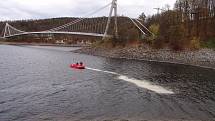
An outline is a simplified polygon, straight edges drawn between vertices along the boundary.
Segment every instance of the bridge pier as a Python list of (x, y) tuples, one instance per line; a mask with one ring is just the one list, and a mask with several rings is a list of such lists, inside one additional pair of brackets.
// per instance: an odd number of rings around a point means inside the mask
[(111, 22), (111, 18), (114, 10), (114, 14), (115, 20), (114, 18), (115, 23), (114, 21), (115, 24), (114, 29), (115, 31), (114, 36), (118, 38), (118, 29), (117, 25), (118, 27), (117, 22), (117, 0), (113, 0), (112, 3), (109, 15), (106, 27), (103, 39), (104, 41), (106, 39), (110, 25)]

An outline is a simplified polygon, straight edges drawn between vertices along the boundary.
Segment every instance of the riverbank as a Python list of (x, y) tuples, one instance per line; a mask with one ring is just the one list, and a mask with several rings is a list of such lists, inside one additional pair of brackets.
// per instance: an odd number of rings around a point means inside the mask
[(22, 46), (26, 46), (24, 45), (29, 46), (52, 46), (67, 47), (90, 47), (88, 45), (76, 44), (56, 44), (42, 43), (23, 43), (9, 42), (0, 42), (0, 46), (1, 44), (6, 45), (11, 45)]
[(140, 60), (153, 61), (164, 62), (182, 64), (191, 65), (204, 67), (211, 68), (215, 69), (215, 50), (209, 49), (202, 49), (194, 51), (187, 50), (185, 51), (173, 51), (169, 49), (162, 49), (156, 50), (158, 49), (153, 49), (147, 46), (144, 46), (140, 47), (132, 47), (118, 48), (114, 48), (94, 47), (85, 47), (81, 49), (73, 51), (73, 52), (86, 54), (91, 55), (107, 57), (112, 58), (118, 58), (135, 59)]

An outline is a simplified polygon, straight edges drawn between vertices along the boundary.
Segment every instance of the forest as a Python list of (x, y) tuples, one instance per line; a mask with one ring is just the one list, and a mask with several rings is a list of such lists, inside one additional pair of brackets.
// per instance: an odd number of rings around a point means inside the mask
[(167, 46), (175, 50), (180, 50), (188, 48), (189, 49), (198, 49), (202, 47), (215, 48), (215, 0), (177, 0), (176, 2), (173, 10), (169, 10), (169, 6), (168, 5), (163, 8), (161, 12), (157, 14), (146, 18), (144, 14), (140, 16), (145, 22), (145, 23), (155, 35), (152, 39), (148, 39), (151, 44), (157, 48), (162, 48)]
[[(130, 43), (136, 41), (146, 44), (158, 49), (161, 48), (170, 48), (174, 50), (194, 49), (205, 48), (215, 48), (215, 0), (176, 0), (175, 4), (174, 9), (170, 9), (168, 5), (161, 9), (161, 11), (156, 14), (150, 16), (146, 16), (143, 12), (139, 17), (139, 19), (153, 34), (148, 33), (145, 28), (142, 27), (143, 31), (148, 35), (145, 36), (144, 37), (134, 24), (127, 17), (123, 16), (119, 16), (118, 19), (119, 38), (112, 40), (112, 44), (121, 44), (126, 45), (126, 43)], [(37, 20), (30, 20), (8, 21), (4, 21), (0, 22), (0, 32), (2, 31), (6, 22), (18, 29), (25, 31), (42, 31), (50, 29), (70, 22), (80, 18), (66, 17), (68, 18), (56, 18)], [(77, 28), (72, 31), (88, 32), (92, 32), (92, 28), (100, 28), (98, 29), (94, 29), (93, 32), (100, 33), (104, 33), (107, 21), (107, 17), (97, 17), (95, 18), (85, 18), (82, 22), (78, 23), (82, 28), (77, 29)], [(114, 29), (114, 24), (112, 24), (108, 33), (113, 35)], [(61, 38), (68, 37), (64, 35), (60, 36), (54, 36), (58, 39)], [(85, 25), (90, 25), (90, 28), (85, 28)], [(83, 37), (80, 39), (88, 39), (88, 37)], [(69, 37), (70, 39), (74, 39), (74, 37)], [(79, 37), (75, 37), (76, 41)], [(100, 38), (92, 38), (95, 39), (102, 39)], [(114, 21), (114, 18), (111, 19)]]

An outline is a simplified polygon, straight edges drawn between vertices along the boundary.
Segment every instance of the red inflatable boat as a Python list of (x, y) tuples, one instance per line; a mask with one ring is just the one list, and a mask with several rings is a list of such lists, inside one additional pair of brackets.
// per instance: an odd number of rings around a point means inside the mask
[(70, 67), (74, 69), (85, 69), (85, 66), (83, 65), (75, 64), (71, 64)]

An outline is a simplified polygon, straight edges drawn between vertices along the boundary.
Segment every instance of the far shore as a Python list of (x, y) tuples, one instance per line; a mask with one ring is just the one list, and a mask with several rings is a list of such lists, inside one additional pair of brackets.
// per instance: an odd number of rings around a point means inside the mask
[(179, 64), (195, 66), (206, 68), (215, 69), (215, 50), (209, 49), (203, 49), (192, 51), (188, 50), (184, 51), (173, 51), (169, 49), (154, 49), (144, 46), (146, 47), (135, 47), (115, 48), (111, 48), (111, 49), (100, 47), (84, 47), (78, 50), (73, 51), (71, 52), (86, 54), (90, 55), (106, 57), (111, 58), (117, 58), (130, 59), (148, 61), (158, 62), (165, 63)]
[(43, 43), (23, 43), (9, 42), (0, 42), (0, 46), (1, 44), (6, 45), (11, 45), (22, 46), (26, 46), (24, 45), (29, 46), (52, 46), (67, 47), (87, 47), (90, 45), (76, 44), (57, 44)]

